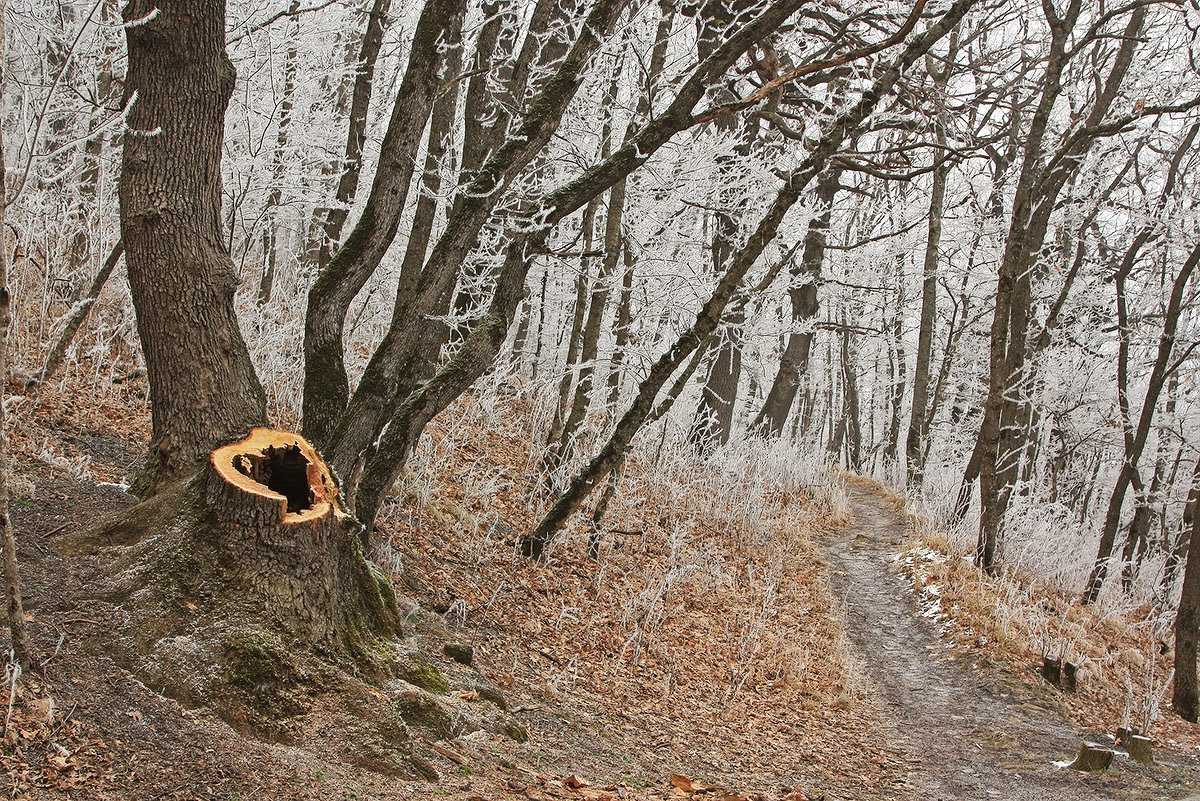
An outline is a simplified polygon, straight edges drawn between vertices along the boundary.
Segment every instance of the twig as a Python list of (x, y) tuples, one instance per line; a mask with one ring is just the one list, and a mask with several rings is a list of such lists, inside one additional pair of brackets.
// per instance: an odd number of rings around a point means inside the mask
[(0, 733), (0, 739), (6, 737), (14, 709), (17, 682), (21, 674), (21, 666), (14, 656), (10, 655), (12, 668), (12, 678), (10, 690), (8, 707), (3, 729)]

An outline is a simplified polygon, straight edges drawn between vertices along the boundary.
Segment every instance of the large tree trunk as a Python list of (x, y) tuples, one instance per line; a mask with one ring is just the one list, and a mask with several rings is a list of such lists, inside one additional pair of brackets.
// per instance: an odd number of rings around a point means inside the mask
[(213, 450), (204, 469), (163, 488), (155, 498), (125, 510), (96, 529), (75, 537), (69, 546), (85, 552), (102, 546), (114, 559), (111, 572), (94, 587), (100, 601), (124, 607), (130, 619), (115, 652), (143, 680), (187, 705), (211, 705), (230, 721), (271, 737), (280, 719), (301, 712), (307, 695), (337, 686), (336, 668), (371, 677), (389, 673), (395, 656), (387, 641), (400, 631), (400, 618), (390, 580), (365, 559), (359, 540), (360, 524), (341, 511), (333, 478), (313, 448), (297, 434), (256, 428), (247, 439)]
[(224, 0), (132, 0), (124, 9), (129, 56), (125, 87), (127, 103), (136, 94), (128, 119), (119, 189), (122, 232), (128, 275), (149, 380), (153, 426), (150, 464), (135, 488), (142, 494), (152, 492), (161, 479), (198, 466), (213, 448), (244, 436), (253, 427), (265, 423), (265, 397), (238, 326), (233, 304), (238, 277), (222, 237), (220, 162), (226, 108), (236, 76), (225, 50)]

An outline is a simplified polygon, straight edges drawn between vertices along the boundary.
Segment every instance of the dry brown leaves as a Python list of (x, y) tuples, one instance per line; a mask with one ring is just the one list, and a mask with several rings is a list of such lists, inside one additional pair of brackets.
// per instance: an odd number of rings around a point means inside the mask
[[(28, 798), (44, 790), (65, 792), (75, 797), (80, 794), (103, 790), (110, 760), (107, 744), (92, 735), (88, 726), (74, 716), (75, 709), (62, 709), (47, 689), (34, 680), (18, 685), (10, 717), (0, 739), (0, 765), (9, 782), (5, 789), (14, 798)], [(9, 709), (11, 686), (4, 686), (0, 699), (0, 726)]]
[(582, 530), (566, 533), (547, 567), (514, 557), (513, 542), (533, 525), (545, 500), (530, 453), (526, 402), (514, 399), (495, 423), (480, 424), (469, 396), (433, 425), (424, 459), (437, 470), (410, 474), (400, 502), (390, 515), (409, 587), (475, 633), (482, 668), (498, 685), (536, 691), (547, 707), (570, 710), (571, 716), (600, 722), (631, 750), (650, 746), (662, 773), (641, 777), (651, 785), (673, 772), (697, 772), (733, 786), (770, 787), (808, 783), (888, 788), (891, 767), (873, 759), (882, 750), (870, 711), (848, 670), (812, 532), (829, 523), (804, 495), (772, 492), (757, 503), (754, 537), (738, 525), (736, 488), (702, 481), (681, 490), (651, 478), (656, 466), (631, 464), (622, 482), (623, 503), (614, 502), (598, 563), (587, 558)]
[(1148, 707), (1160, 707), (1148, 730), (1157, 743), (1191, 749), (1200, 748), (1200, 728), (1179, 719), (1167, 707), (1173, 653), (1148, 619), (1152, 611), (1144, 606), (1121, 614), (1100, 611), (1029, 577), (1010, 573), (996, 578), (983, 575), (968, 559), (950, 552), (943, 538), (927, 535), (922, 547), (908, 551), (902, 560), (915, 563), (905, 570), (919, 596), (935, 586), (949, 625), (943, 635), (954, 644), (956, 658), (974, 661), (983, 671), (995, 666), (1036, 685), (1040, 691), (1052, 692), (1039, 676), (1043, 655), (1062, 656), (1077, 663), (1082, 671), (1077, 693), (1060, 693), (1058, 698), (1072, 719), (1085, 729), (1115, 733), (1118, 727), (1142, 719)]

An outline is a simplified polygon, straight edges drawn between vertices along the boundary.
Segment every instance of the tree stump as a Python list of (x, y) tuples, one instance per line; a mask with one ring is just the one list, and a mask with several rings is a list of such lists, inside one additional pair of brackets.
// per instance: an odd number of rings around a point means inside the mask
[(1111, 765), (1114, 755), (1114, 751), (1095, 744), (1084, 742), (1081, 746), (1076, 759), (1066, 767), (1084, 772), (1099, 773), (1106, 771)]
[(1043, 678), (1052, 685), (1066, 692), (1075, 692), (1077, 688), (1078, 669), (1076, 664), (1069, 661), (1044, 656), (1041, 671)]
[(96, 601), (121, 606), (128, 621), (121, 641), (113, 644), (117, 659), (149, 684), (189, 706), (212, 705), (229, 721), (275, 737), (278, 722), (302, 713), (313, 695), (340, 687), (340, 675), (381, 676), (394, 672), (397, 656), (391, 640), (400, 630), (400, 616), (390, 579), (365, 558), (358, 536), (361, 525), (338, 507), (336, 483), (322, 459), (300, 435), (258, 428), (244, 440), (213, 450), (206, 466), (81, 536), (73, 545), (81, 549), (114, 549), (111, 575), (95, 584)]
[(1150, 738), (1139, 735), (1131, 735), (1127, 746), (1127, 750), (1130, 758), (1134, 761), (1148, 765), (1153, 763), (1153, 742)]
[(1060, 686), (1062, 677), (1061, 668), (1061, 661), (1044, 655), (1041, 673), (1045, 681), (1056, 687)]
[(374, 582), (358, 546), (357, 524), (337, 506), (337, 488), (326, 464), (301, 436), (268, 429), (255, 429), (247, 439), (212, 451), (205, 483), (206, 505), (216, 519), (222, 543), (241, 569), (246, 593), (260, 600), (279, 626), (308, 643), (323, 648), (352, 646), (355, 632), (371, 628), (369, 620), (385, 610), (365, 603), (359, 588), (365, 578)]

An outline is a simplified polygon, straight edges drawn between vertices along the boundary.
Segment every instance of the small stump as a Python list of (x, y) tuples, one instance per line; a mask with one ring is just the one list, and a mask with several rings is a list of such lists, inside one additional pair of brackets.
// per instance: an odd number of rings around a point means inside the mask
[(1150, 738), (1136, 734), (1130, 736), (1127, 749), (1130, 758), (1134, 761), (1147, 765), (1153, 763), (1153, 742)]
[(1095, 744), (1085, 742), (1081, 745), (1076, 759), (1067, 766), (1072, 769), (1092, 773), (1102, 773), (1110, 767), (1114, 756), (1114, 751)]
[(1075, 692), (1077, 688), (1077, 681), (1078, 669), (1076, 663), (1044, 656), (1041, 674), (1046, 681), (1056, 687), (1066, 692)]

